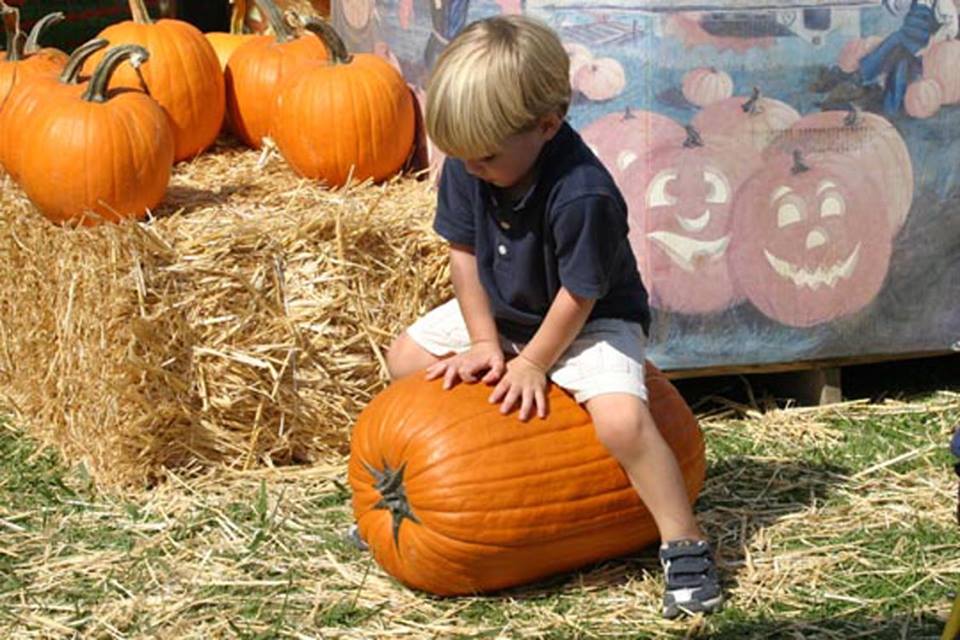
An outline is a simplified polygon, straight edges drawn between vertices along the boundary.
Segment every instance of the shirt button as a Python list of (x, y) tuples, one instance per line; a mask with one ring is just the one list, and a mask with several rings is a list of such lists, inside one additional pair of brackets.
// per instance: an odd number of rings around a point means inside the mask
[(511, 227), (510, 223), (506, 221), (500, 221), (499, 224), (500, 227), (505, 230), (509, 230)]
[(499, 254), (502, 256), (506, 255), (508, 250), (506, 246), (502, 244), (500, 244), (497, 249)]

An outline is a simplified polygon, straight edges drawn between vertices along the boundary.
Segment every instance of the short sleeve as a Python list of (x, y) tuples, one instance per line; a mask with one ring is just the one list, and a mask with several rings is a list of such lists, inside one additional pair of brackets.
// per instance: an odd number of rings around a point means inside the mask
[(628, 230), (626, 212), (618, 200), (608, 195), (592, 195), (580, 197), (558, 207), (550, 221), (554, 237), (561, 285), (574, 294), (585, 298), (596, 299), (604, 297), (609, 291), (615, 270), (621, 259), (620, 253), (624, 250)]
[(470, 194), (470, 178), (463, 166), (462, 162), (448, 157), (444, 164), (438, 189), (437, 209), (434, 224), (434, 230), (447, 241), (452, 243), (473, 246), (475, 237), (474, 210)]

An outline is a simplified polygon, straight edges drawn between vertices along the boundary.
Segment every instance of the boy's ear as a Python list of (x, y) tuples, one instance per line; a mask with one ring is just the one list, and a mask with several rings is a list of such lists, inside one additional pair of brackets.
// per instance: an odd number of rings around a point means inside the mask
[(552, 112), (543, 116), (538, 123), (538, 128), (541, 133), (548, 140), (552, 139), (560, 129), (563, 123), (563, 119), (557, 112)]

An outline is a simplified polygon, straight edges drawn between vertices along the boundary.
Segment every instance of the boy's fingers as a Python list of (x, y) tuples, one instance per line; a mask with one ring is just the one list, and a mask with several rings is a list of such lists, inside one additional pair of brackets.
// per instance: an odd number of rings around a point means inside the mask
[(457, 375), (457, 371), (456, 367), (448, 367), (444, 376), (443, 388), (447, 390), (451, 389), (456, 381)]
[(543, 390), (537, 390), (535, 397), (537, 409), (537, 413), (538, 417), (542, 419), (546, 418), (547, 414), (547, 402), (546, 395)]
[(529, 390), (523, 390), (519, 416), (521, 421), (527, 421), (531, 417), (534, 401), (533, 393)]

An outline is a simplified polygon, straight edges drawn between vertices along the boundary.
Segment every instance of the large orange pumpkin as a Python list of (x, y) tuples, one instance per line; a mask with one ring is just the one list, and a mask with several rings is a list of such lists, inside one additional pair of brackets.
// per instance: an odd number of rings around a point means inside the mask
[(128, 59), (138, 64), (149, 56), (146, 49), (137, 45), (123, 45), (111, 49), (96, 68), (82, 95), (57, 96), (20, 125), (29, 131), (31, 153), (22, 155), (20, 163), (21, 184), (27, 195), (42, 213), (54, 222), (78, 222), (89, 226), (103, 220), (115, 221), (129, 217), (139, 218), (162, 200), (170, 176), (174, 150), (174, 141), (167, 117), (160, 106), (143, 92), (127, 90), (108, 92), (107, 87), (118, 64)]
[[(150, 51), (150, 61), (138, 70), (128, 67), (120, 68), (113, 78), (112, 87), (146, 88), (154, 99), (164, 108), (170, 119), (176, 142), (175, 157), (177, 161), (195, 157), (214, 142), (222, 125), (225, 107), (224, 79), (215, 50), (198, 29), (184, 21), (164, 19), (152, 21), (142, 0), (128, 0), (133, 20), (109, 26), (98, 35), (113, 44), (138, 44)], [(98, 54), (91, 59), (88, 68), (98, 63), (102, 56)]]
[(226, 69), (227, 62), (234, 51), (247, 42), (257, 37), (257, 35), (244, 33), (244, 23), (247, 7), (247, 0), (231, 0), (232, 7), (231, 12), (230, 31), (226, 33), (222, 32), (214, 32), (206, 33), (205, 36), (216, 52), (222, 70)]
[[(440, 381), (426, 382), (420, 372), (397, 381), (376, 397), (362, 413), (352, 434), (349, 472), (355, 518), (379, 565), (407, 586), (442, 595), (480, 593), (521, 584), (601, 560), (633, 552), (659, 540), (657, 527), (621, 467), (596, 438), (588, 413), (555, 385), (549, 393), (550, 413), (547, 419), (520, 423), (515, 414), (503, 415), (488, 400), (490, 388), (482, 384), (463, 384), (445, 392)], [(697, 497), (705, 477), (705, 449), (698, 422), (678, 392), (660, 372), (647, 362), (647, 381), (651, 412), (680, 465), (691, 502)]]
[(310, 20), (307, 27), (318, 31), (331, 53), (333, 63), (321, 62), (289, 82), (279, 95), (272, 124), (273, 137), (284, 157), (301, 176), (322, 180), (331, 186), (342, 186), (350, 179), (361, 181), (370, 178), (376, 181), (387, 179), (401, 170), (412, 151), (416, 127), (414, 98), (399, 72), (379, 56), (372, 54), (349, 54), (336, 32), (324, 21)]
[(60, 51), (52, 48), (41, 48), (38, 43), (38, 39), (48, 27), (64, 19), (63, 12), (52, 13), (41, 18), (33, 28), (28, 36), (20, 30), (18, 10), (8, 6), (0, 0), (0, 13), (6, 38), (6, 51), (0, 54), (0, 112), (2, 112), (8, 96), (16, 85), (37, 76), (56, 76), (67, 62), (67, 55)]
[(0, 113), (0, 164), (14, 180), (19, 180), (19, 162), (22, 154), (32, 152), (26, 143), (32, 131), (21, 125), (38, 109), (49, 102), (56, 100), (58, 92), (79, 93), (82, 67), (87, 58), (97, 51), (107, 46), (107, 41), (103, 39), (94, 39), (80, 46), (72, 53), (60, 76), (37, 76), (20, 83), (9, 95), (4, 108)]
[(269, 17), (275, 36), (261, 36), (239, 47), (229, 59), (226, 70), (227, 104), (229, 121), (234, 131), (249, 147), (260, 148), (263, 138), (270, 135), (271, 118), (277, 94), (285, 79), (297, 76), (317, 62), (329, 59), (327, 49), (319, 38), (309, 32), (298, 33), (286, 20), (272, 0), (255, 0), (257, 5)]

